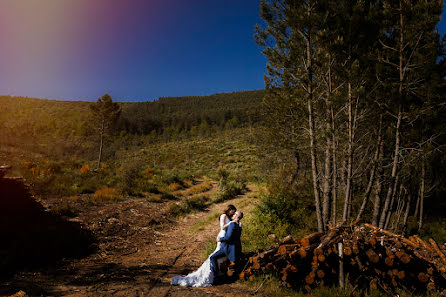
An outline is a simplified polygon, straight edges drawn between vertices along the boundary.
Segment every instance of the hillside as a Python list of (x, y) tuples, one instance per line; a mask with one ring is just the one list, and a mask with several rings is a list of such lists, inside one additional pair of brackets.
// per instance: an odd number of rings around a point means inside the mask
[[(122, 114), (117, 129), (131, 133), (149, 133), (154, 130), (159, 133), (172, 126), (188, 130), (195, 125), (196, 126), (205, 121), (209, 124), (224, 127), (227, 122), (236, 117), (233, 123), (239, 124), (258, 121), (259, 108), (264, 94), (263, 90), (227, 93), (207, 96), (181, 97), (164, 97), (152, 102), (144, 102), (122, 103)], [(0, 96), (0, 136), (40, 137), (51, 136), (86, 136), (91, 134), (89, 123), (89, 108), (90, 102), (78, 101), (60, 101), (22, 97)]]

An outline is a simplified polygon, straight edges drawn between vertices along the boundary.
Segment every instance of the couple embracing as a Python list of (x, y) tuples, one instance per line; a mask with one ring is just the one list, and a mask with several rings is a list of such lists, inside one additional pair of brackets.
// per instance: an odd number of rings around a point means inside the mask
[(197, 270), (184, 277), (178, 276), (173, 277), (171, 281), (172, 285), (199, 287), (211, 286), (213, 283), (215, 278), (219, 273), (219, 269), (218, 260), (225, 256), (226, 256), (231, 263), (229, 268), (233, 271), (235, 268), (242, 254), (242, 250), (240, 238), (242, 229), (242, 226), (240, 221), (243, 217), (243, 212), (237, 211), (234, 205), (229, 205), (219, 217), (220, 225), (220, 230), (217, 237), (217, 246), (215, 250)]

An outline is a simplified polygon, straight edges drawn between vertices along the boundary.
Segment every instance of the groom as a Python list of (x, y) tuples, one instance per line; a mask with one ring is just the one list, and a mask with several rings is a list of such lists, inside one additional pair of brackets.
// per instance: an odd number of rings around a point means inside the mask
[(233, 269), (236, 264), (240, 259), (242, 250), (240, 238), (242, 229), (240, 225), (240, 221), (243, 217), (243, 212), (237, 211), (234, 215), (233, 220), (228, 227), (224, 236), (217, 239), (222, 243), (221, 248), (210, 256), (211, 268), (217, 276), (218, 268), (217, 259), (223, 255), (227, 257), (231, 263), (230, 268)]

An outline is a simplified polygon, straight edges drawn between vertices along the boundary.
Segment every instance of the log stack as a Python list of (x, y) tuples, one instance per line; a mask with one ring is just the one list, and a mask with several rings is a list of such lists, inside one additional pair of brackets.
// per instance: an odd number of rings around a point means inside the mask
[(441, 291), (446, 289), (446, 244), (438, 245), (432, 238), (428, 242), (415, 235), (407, 238), (369, 224), (364, 224), (359, 226), (352, 225), (333, 228), (324, 233), (313, 233), (300, 239), (288, 236), (281, 240), (278, 245), (266, 250), (259, 251), (250, 257), (247, 265), (240, 275), (241, 279), (253, 280), (253, 276), (257, 274), (272, 273), (279, 277), (282, 285), (298, 289), (303, 287), (308, 293), (315, 287), (331, 286), (339, 284), (339, 280), (345, 277), (355, 289), (360, 287), (372, 290), (380, 290), (390, 294), (394, 294), (397, 288), (410, 292), (423, 292), (427, 290)]

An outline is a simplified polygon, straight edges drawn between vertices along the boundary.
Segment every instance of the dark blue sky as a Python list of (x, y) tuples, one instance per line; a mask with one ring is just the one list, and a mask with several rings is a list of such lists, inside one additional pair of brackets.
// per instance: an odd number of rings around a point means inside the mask
[[(264, 88), (263, 78), (266, 62), (258, 46), (253, 42), (254, 25), (261, 22), (258, 13), (259, 0), (133, 0), (129, 1), (115, 0), (73, 0), (69, 1), (51, 0), (1, 0), (0, 8), (0, 94), (70, 100), (95, 100), (104, 93), (109, 93), (115, 101), (141, 101), (167, 96), (206, 95), (216, 93)], [(444, 34), (446, 27), (444, 14), (439, 30)]]

